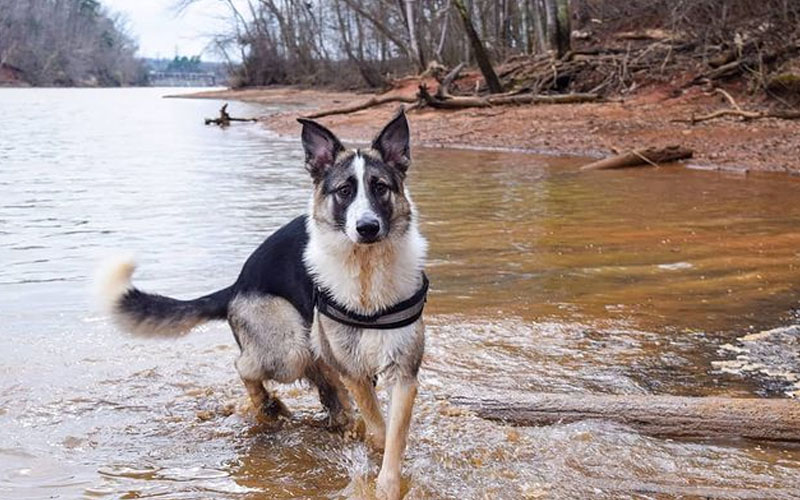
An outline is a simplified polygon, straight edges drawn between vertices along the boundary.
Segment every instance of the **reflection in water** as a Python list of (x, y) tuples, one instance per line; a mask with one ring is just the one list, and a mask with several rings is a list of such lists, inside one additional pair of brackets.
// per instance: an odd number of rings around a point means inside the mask
[(796, 203), (800, 181), (781, 177), (750, 179), (670, 168), (578, 173), (571, 161), (495, 153), (431, 151), (416, 175), (416, 199), (423, 209), (431, 240), (438, 288), (442, 296), (431, 303), (441, 311), (496, 310), (530, 319), (551, 316), (630, 319), (650, 328), (678, 327), (717, 331), (769, 325), (798, 303), (800, 292), (800, 204)]
[[(800, 297), (800, 182), (784, 177), (744, 178), (667, 168), (578, 174), (574, 160), (492, 152), (419, 150), (410, 180), (431, 247), (428, 346), (407, 462), (409, 498), (535, 498), (707, 496), (722, 498), (792, 498), (800, 488), (800, 450), (777, 445), (673, 442), (645, 437), (620, 426), (591, 422), (541, 428), (514, 428), (483, 421), (449, 405), (445, 397), (462, 386), (568, 392), (715, 394), (738, 396), (783, 393), (797, 379), (786, 365), (777, 377), (762, 369), (752, 378), (728, 363), (742, 349), (767, 349), (737, 338), (789, 322)], [(317, 398), (303, 385), (278, 388), (297, 415), (278, 429), (263, 429), (255, 423), (232, 365), (237, 350), (226, 325), (212, 324), (176, 341), (140, 340), (121, 335), (86, 305), (89, 274), (99, 258), (120, 247), (136, 251), (142, 264), (136, 281), (147, 289), (187, 297), (226, 286), (264, 236), (304, 210), (308, 188), (298, 141), (278, 138), (252, 124), (221, 130), (202, 126), (202, 116), (215, 114), (219, 102), (158, 99), (158, 89), (92, 90), (11, 90), (0, 91), (0, 107), (6, 116), (28, 116), (0, 132), (0, 300), (4, 319), (0, 327), (0, 497), (27, 498), (65, 497), (272, 498), (369, 496), (380, 457), (361, 444), (320, 429)], [(265, 110), (234, 103), (236, 114), (257, 115)]]

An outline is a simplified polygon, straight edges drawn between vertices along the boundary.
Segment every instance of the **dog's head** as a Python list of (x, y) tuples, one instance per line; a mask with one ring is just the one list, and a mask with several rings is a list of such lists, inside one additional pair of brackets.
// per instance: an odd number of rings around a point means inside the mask
[(356, 244), (372, 244), (404, 234), (408, 228), (412, 218), (412, 207), (404, 186), (405, 175), (410, 164), (409, 127), (405, 114), (401, 111), (385, 126), (366, 149), (346, 149), (335, 135), (325, 127), (311, 120), (298, 119), (303, 126), (302, 139), (306, 160), (306, 167), (314, 182), (314, 195), (311, 211), (315, 222), (340, 232)]

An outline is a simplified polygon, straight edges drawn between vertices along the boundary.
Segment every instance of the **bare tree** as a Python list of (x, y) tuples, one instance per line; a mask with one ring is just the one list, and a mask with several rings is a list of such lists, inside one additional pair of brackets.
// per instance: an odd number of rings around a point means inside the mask
[(502, 86), (494, 70), (481, 40), (475, 29), (470, 15), (463, 1), (464, 0), (452, 0), (461, 18), (472, 48), (473, 54), (483, 75), (489, 89), (491, 93), (498, 93), (502, 92)]

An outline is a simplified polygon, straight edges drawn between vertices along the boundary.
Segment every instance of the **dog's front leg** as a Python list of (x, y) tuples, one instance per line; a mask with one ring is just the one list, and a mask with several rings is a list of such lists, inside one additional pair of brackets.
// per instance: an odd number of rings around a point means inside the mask
[(395, 382), (392, 390), (389, 421), (384, 454), (381, 468), (377, 481), (378, 493), (383, 495), (390, 500), (399, 500), (401, 496), (401, 469), (412, 413), (414, 401), (417, 393), (417, 379), (402, 379)]
[(377, 450), (382, 451), (384, 447), (386, 433), (385, 424), (376, 392), (371, 380), (357, 378), (343, 377), (343, 381), (348, 390), (353, 396), (360, 410), (365, 421), (368, 437), (373, 445)]

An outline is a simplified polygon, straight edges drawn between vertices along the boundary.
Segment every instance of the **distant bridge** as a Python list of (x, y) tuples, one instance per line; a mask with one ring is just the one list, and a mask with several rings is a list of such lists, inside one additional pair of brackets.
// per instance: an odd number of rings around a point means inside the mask
[(217, 86), (217, 79), (216, 75), (212, 73), (194, 72), (179, 72), (151, 71), (149, 74), (149, 84), (153, 86), (178, 87)]

